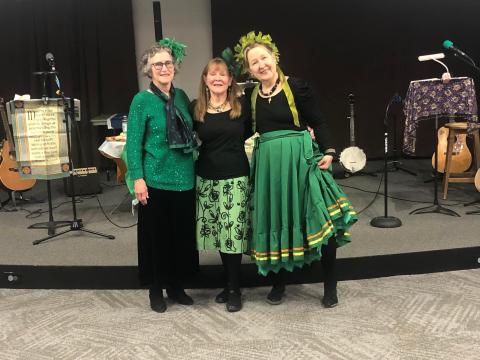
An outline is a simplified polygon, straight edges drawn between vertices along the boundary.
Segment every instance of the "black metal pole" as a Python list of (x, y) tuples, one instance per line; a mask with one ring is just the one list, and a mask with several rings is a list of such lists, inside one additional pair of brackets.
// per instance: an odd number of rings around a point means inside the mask
[(384, 216), (375, 217), (370, 221), (371, 226), (381, 228), (393, 228), (401, 226), (402, 224), (401, 220), (395, 217), (388, 216), (388, 139), (389, 133), (388, 114), (390, 105), (395, 101), (398, 101), (399, 97), (397, 93), (390, 101), (387, 107), (385, 115), (384, 124)]

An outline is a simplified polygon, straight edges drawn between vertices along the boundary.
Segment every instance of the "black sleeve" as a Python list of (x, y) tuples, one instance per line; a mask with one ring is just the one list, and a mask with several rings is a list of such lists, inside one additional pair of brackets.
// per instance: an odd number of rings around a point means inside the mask
[(242, 112), (241, 116), (244, 117), (245, 130), (244, 133), (244, 140), (248, 139), (249, 138), (253, 135), (252, 123), (251, 110), (250, 97), (243, 96), (240, 98), (241, 108), (241, 112)]
[(288, 80), (295, 98), (295, 102), (302, 119), (314, 130), (315, 137), (321, 151), (327, 154), (334, 154), (335, 152), (333, 140), (327, 123), (324, 116), (321, 111), (318, 99), (318, 96), (310, 85), (302, 79), (290, 77)]
[(196, 99), (195, 99), (190, 102), (188, 109), (193, 121), (193, 130), (197, 131), (198, 129), (198, 121), (195, 120), (194, 115), (195, 106), (197, 101)]

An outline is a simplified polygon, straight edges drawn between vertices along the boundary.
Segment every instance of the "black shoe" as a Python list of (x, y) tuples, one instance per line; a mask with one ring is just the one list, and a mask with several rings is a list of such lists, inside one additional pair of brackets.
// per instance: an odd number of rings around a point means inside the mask
[(267, 296), (267, 302), (272, 305), (277, 305), (281, 304), (284, 300), (285, 294), (285, 287), (286, 286), (283, 285), (279, 286), (273, 286), (270, 292)]
[(225, 288), (215, 297), (215, 302), (218, 303), (226, 303), (228, 300), (228, 290), (229, 289)]
[(149, 292), (150, 306), (152, 310), (156, 312), (161, 313), (165, 312), (167, 308), (167, 306), (163, 297), (163, 291), (158, 289), (150, 289)]
[(228, 299), (226, 304), (226, 308), (228, 312), (236, 312), (241, 310), (242, 309), (242, 305), (241, 294), (240, 290), (230, 290), (228, 293)]
[(171, 288), (167, 288), (166, 292), (169, 299), (173, 300), (182, 305), (193, 305), (194, 302), (192, 298), (185, 293), (184, 289), (180, 288), (174, 288), (176, 289)]
[(332, 308), (338, 305), (338, 301), (337, 292), (336, 290), (329, 290), (331, 291), (326, 291), (325, 290), (324, 295), (321, 301), (323, 306), (326, 308)]

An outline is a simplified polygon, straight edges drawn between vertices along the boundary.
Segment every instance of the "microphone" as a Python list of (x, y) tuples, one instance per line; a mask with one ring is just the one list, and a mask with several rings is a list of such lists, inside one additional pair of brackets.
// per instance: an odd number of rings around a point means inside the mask
[(418, 59), (420, 62), (432, 60), (436, 60), (441, 59), (445, 57), (445, 54), (443, 53), (435, 53), (437, 54), (433, 54), (418, 56)]
[(474, 61), (464, 52), (453, 45), (453, 42), (449, 40), (445, 40), (443, 43), (443, 47), (451, 51), (456, 55), (460, 55), (460, 56), (465, 58), (471, 62), (471, 64), (475, 65)]
[(55, 64), (54, 55), (52, 53), (48, 52), (45, 56), (47, 62), (51, 67), (53, 72), (54, 70), (55, 72)]
[(468, 57), (465, 53), (453, 45), (453, 42), (449, 40), (445, 40), (443, 43), (443, 47), (456, 53), (462, 56)]

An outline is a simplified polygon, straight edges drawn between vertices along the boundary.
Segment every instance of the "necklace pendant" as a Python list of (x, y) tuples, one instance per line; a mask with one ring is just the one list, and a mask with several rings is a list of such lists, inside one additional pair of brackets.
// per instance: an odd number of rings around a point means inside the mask
[(270, 105), (271, 101), (271, 97), (268, 98), (268, 102)]

